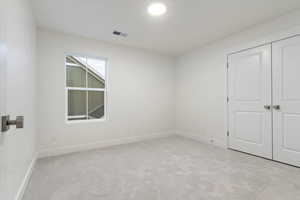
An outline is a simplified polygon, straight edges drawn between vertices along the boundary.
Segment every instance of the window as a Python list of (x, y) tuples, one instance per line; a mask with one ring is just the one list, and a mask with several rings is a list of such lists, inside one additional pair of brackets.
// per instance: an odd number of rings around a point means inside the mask
[(67, 121), (90, 120), (100, 119), (104, 120), (106, 112), (106, 61), (105, 59), (93, 58), (85, 56), (67, 55), (65, 63), (66, 67), (66, 84), (67, 106)]

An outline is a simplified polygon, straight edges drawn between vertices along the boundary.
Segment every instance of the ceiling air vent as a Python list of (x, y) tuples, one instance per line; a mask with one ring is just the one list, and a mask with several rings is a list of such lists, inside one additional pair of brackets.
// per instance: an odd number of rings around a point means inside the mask
[(118, 31), (113, 31), (113, 35), (125, 37), (129, 36), (127, 35), (129, 34)]

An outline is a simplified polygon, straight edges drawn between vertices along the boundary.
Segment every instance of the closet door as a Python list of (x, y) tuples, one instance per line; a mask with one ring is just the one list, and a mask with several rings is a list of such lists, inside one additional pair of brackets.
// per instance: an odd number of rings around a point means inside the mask
[(293, 38), (284, 40), (274, 43), (272, 47), (273, 57), (272, 55), (273, 63), (273, 102), (274, 106), (273, 115), (273, 126), (274, 142), (273, 146), (274, 160), (298, 166), (300, 166), (300, 37), (295, 37)]
[(229, 100), (228, 104), (229, 118), (229, 148), (256, 155), (267, 158), (272, 159), (272, 112), (270, 108), (271, 104), (271, 45), (267, 45), (261, 47), (255, 48), (231, 55), (228, 60), (229, 61), (228, 74), (228, 94)]

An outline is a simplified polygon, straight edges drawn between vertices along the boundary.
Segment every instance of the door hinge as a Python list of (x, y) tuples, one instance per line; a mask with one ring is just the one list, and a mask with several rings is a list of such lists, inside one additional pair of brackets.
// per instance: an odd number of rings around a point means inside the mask
[(229, 68), (229, 63), (228, 61), (226, 65), (227, 69)]
[(227, 97), (227, 104), (229, 101), (229, 97)]
[(227, 136), (229, 136), (229, 131), (227, 131)]

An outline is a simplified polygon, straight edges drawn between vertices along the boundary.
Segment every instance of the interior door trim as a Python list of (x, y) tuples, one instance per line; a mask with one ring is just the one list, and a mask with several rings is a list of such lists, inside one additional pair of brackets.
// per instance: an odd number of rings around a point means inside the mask
[(257, 48), (263, 46), (272, 44), (276, 42), (293, 38), (298, 37), (300, 36), (300, 32), (299, 34), (295, 34), (291, 36), (287, 37), (284, 37), (280, 39), (269, 41), (271, 42), (262, 43), (258, 45), (247, 48), (244, 48), (240, 50), (231, 52), (229, 53), (227, 53), (227, 64), (228, 62), (228, 57), (231, 55), (243, 52), (249, 50)]

